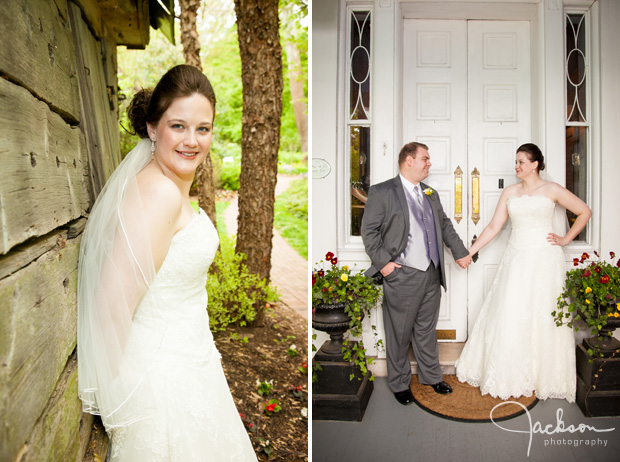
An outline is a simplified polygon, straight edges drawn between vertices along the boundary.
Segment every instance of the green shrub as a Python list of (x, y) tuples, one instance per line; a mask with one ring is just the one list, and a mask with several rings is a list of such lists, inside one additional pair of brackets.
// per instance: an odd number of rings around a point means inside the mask
[(240, 172), (241, 168), (240, 165), (224, 164), (226, 165), (222, 165), (221, 170), (219, 173), (219, 181), (222, 189), (229, 190), (238, 191), (240, 187)]
[(308, 252), (308, 184), (307, 179), (294, 180), (288, 189), (278, 196), (276, 198), (274, 210), (274, 224), (277, 230), (298, 253), (307, 260)]
[(220, 235), (220, 249), (216, 255), (209, 274), (206, 287), (209, 295), (208, 310), (210, 327), (212, 331), (221, 331), (231, 324), (243, 326), (255, 319), (257, 310), (261, 308), (258, 304), (277, 301), (278, 297), (277, 290), (254, 274), (249, 272), (244, 262), (246, 257), (242, 254), (236, 254), (234, 250), (234, 240), (228, 236)]

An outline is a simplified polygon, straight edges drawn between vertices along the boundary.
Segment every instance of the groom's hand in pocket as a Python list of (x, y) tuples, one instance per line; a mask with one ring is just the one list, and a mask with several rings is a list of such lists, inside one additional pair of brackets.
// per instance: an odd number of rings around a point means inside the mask
[(395, 268), (400, 268), (403, 266), (390, 261), (389, 263), (385, 265), (383, 269), (380, 271), (384, 278), (385, 277), (386, 277), (393, 272)]

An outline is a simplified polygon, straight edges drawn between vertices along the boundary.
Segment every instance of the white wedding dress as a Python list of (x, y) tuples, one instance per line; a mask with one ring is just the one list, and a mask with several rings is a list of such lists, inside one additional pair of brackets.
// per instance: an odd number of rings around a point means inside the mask
[(256, 461), (256, 456), (231, 395), (208, 323), (206, 282), (208, 269), (215, 255), (218, 245), (217, 232), (206, 214), (202, 211), (193, 217), (191, 222), (173, 237), (166, 257), (150, 288), (136, 310), (119, 372), (119, 381), (123, 383), (147, 380), (151, 384), (147, 387), (140, 387), (140, 396), (133, 397), (129, 405), (149, 409), (149, 416), (125, 426), (111, 429), (111, 462), (163, 461), (170, 462), (209, 461)]
[(546, 239), (548, 233), (552, 232), (552, 221), (555, 203), (544, 195), (509, 197), (507, 206), (512, 225), (512, 233), (497, 270), (496, 275), (478, 316), (471, 334), (456, 364), (456, 372), (459, 380), (480, 387), (481, 393), (506, 400), (511, 397), (530, 396), (534, 392), (539, 399), (563, 398), (571, 402), (575, 401), (576, 380), (574, 335), (572, 329), (565, 326), (557, 327), (551, 313), (556, 309), (557, 299), (561, 292), (566, 273), (565, 260), (562, 247), (549, 244)]

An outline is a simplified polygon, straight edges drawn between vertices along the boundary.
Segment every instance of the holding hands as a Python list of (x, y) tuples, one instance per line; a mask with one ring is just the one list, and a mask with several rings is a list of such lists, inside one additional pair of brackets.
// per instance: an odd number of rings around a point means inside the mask
[(470, 254), (460, 259), (456, 260), (456, 262), (461, 268), (465, 269), (470, 265), (472, 261), (472, 257), (471, 252)]

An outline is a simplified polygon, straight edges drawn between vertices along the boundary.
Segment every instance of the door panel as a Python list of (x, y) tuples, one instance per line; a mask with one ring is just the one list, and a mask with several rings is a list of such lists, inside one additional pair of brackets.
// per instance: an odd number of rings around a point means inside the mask
[[(428, 145), (432, 165), (427, 181), (438, 193), (445, 211), (450, 218), (454, 218), (455, 204), (454, 172), (458, 165), (466, 173), (467, 130), (467, 22), (462, 20), (404, 20), (403, 99), (403, 142), (418, 141)], [(448, 290), (442, 297), (437, 330), (455, 334), (452, 340), (461, 341), (466, 340), (467, 306), (467, 274), (454, 261), (448, 249), (444, 254), (446, 265), (446, 275)], [(459, 223), (453, 222), (455, 228), (464, 240), (467, 236), (466, 204), (467, 184), (463, 175), (462, 208), (464, 217)]]
[[(468, 153), (469, 173), (476, 167), (480, 172), (480, 220), (476, 225), (470, 218), (468, 222), (468, 246), (474, 237), (478, 236), (490, 221), (502, 191), (499, 184), (502, 179), (504, 187), (517, 182), (514, 170), (515, 150), (522, 144), (531, 140), (531, 116), (529, 23), (521, 21), (468, 21)], [(510, 234), (510, 220), (508, 220), (500, 234), (480, 252), (480, 259), (468, 268), (468, 329), (470, 333), (496, 271), (503, 249)]]
[[(405, 19), (403, 35), (403, 144), (410, 141), (418, 141), (428, 145), (433, 165), (427, 182), (437, 191), (446, 213), (468, 247), (474, 235), (479, 235), (491, 218), (500, 195), (499, 180), (504, 179), (504, 187), (517, 181), (514, 172), (514, 152), (519, 145), (530, 140), (531, 109), (529, 47), (529, 22), (507, 21), (424, 20)], [(449, 250), (445, 250), (447, 289), (442, 298), (437, 330), (455, 333), (453, 340), (465, 341), (475, 319), (498, 264), (501, 249), (510, 231), (505, 228), (497, 239), (482, 250), (479, 261), (464, 272), (454, 261)], [(475, 168), (479, 174), (479, 198), (480, 218), (476, 225), (472, 219), (472, 172)], [(458, 167), (462, 170), (461, 201), (457, 200), (455, 174)], [(454, 216), (459, 205), (464, 217), (457, 222)]]

